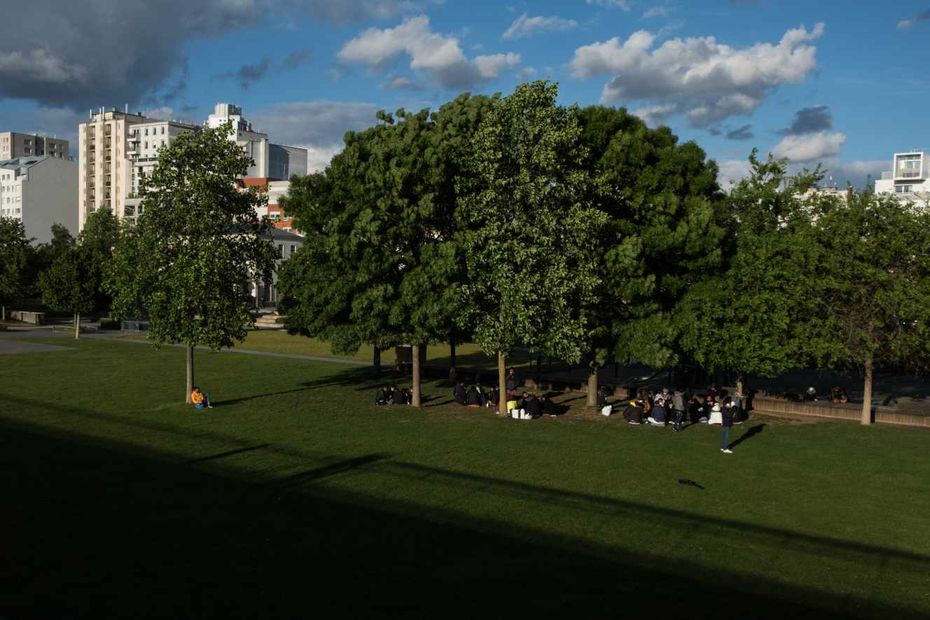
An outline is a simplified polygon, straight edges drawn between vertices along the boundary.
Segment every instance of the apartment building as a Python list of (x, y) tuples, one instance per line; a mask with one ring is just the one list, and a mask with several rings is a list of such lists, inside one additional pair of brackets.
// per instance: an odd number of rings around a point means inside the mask
[(267, 134), (253, 130), (252, 123), (243, 116), (241, 107), (233, 104), (225, 103), (217, 103), (214, 109), (214, 113), (209, 116), (206, 123), (208, 127), (215, 128), (229, 122), (231, 128), (230, 138), (242, 147), (244, 152), (254, 161), (246, 176), (250, 178), (268, 178), (276, 180), (286, 180), (294, 175), (303, 176), (307, 174), (308, 166), (308, 154), (306, 149), (270, 143)]
[(129, 131), (127, 155), (130, 161), (130, 179), (122, 217), (133, 219), (141, 213), (141, 190), (144, 184), (145, 178), (149, 176), (157, 163), (159, 151), (172, 142), (177, 136), (187, 133), (196, 133), (200, 128), (196, 125), (178, 121), (153, 120), (133, 125)]
[(82, 229), (87, 215), (99, 208), (108, 208), (119, 218), (124, 217), (127, 198), (131, 192), (132, 180), (132, 168), (129, 156), (129, 139), (132, 127), (151, 121), (139, 113), (132, 114), (114, 109), (106, 110), (102, 109), (91, 113), (88, 122), (79, 124), (78, 139), (79, 143), (78, 204), (78, 228)]
[(40, 135), (33, 133), (10, 132), (0, 132), (0, 160), (9, 160), (21, 157), (47, 156), (60, 159), (70, 159), (70, 148), (69, 141)]
[(293, 220), (279, 204), (280, 198), (288, 193), (290, 181), (267, 178), (247, 177), (241, 180), (244, 187), (256, 187), (267, 195), (267, 205), (256, 209), (258, 217), (268, 217), (274, 227), (286, 232), (293, 232)]
[(919, 151), (908, 151), (910, 152), (895, 153), (892, 162), (892, 170), (883, 172), (881, 178), (876, 180), (874, 187), (876, 193), (894, 194), (903, 200), (907, 200), (930, 207), (930, 153)]
[(78, 164), (72, 160), (49, 156), (33, 156), (16, 158), (0, 161), (0, 216), (20, 220), (24, 225), (26, 236), (41, 244), (51, 241), (51, 226), (56, 223), (64, 225), (72, 233), (76, 232), (78, 225), (74, 191), (78, 181)]

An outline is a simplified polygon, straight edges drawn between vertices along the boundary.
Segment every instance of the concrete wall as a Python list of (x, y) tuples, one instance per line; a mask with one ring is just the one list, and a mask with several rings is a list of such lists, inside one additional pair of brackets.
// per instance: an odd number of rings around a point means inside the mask
[(30, 168), (28, 172), (28, 179), (23, 181), (22, 217), (27, 237), (32, 237), (39, 243), (48, 243), (51, 239), (50, 227), (55, 223), (63, 224), (75, 236), (78, 231), (78, 206), (77, 202), (78, 164), (70, 160), (48, 158)]
[[(824, 401), (810, 402), (795, 402), (783, 399), (756, 395), (752, 401), (753, 412), (780, 417), (795, 419), (820, 420), (842, 420), (859, 423), (861, 414), (861, 403), (836, 404)], [(901, 400), (896, 407), (873, 406), (873, 418), (875, 423), (930, 428), (930, 404), (921, 401)]]

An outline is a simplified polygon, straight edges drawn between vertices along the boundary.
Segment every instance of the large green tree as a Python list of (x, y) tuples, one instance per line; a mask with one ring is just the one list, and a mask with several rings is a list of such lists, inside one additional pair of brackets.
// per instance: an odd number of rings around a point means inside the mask
[(218, 350), (244, 338), (250, 321), (248, 283), (270, 275), (276, 253), (267, 235), (268, 223), (256, 215), (263, 198), (257, 191), (238, 187), (238, 179), (246, 174), (251, 161), (237, 144), (229, 140), (227, 126), (179, 136), (160, 152), (158, 162), (142, 191), (142, 211), (136, 227), (122, 236), (114, 254), (108, 289), (114, 299), (114, 311), (120, 317), (149, 317), (148, 338), (156, 344), (180, 343), (186, 346), (186, 382), (185, 397), (188, 402), (194, 381), (193, 348), (201, 344)]
[(28, 270), (30, 258), (33, 253), (29, 240), (26, 236), (22, 221), (6, 217), (0, 219), (0, 279), (0, 320), (6, 321), (6, 306), (20, 299), (24, 294), (27, 287)]
[(467, 266), (467, 281), (461, 291), (468, 304), (462, 319), (486, 354), (497, 354), (501, 413), (505, 412), (504, 390), (506, 358), (514, 346), (529, 345), (553, 357), (575, 362), (581, 357), (587, 324), (577, 309), (593, 300), (599, 281), (596, 273), (587, 267), (584, 249), (605, 222), (604, 214), (588, 204), (590, 177), (579, 163), (585, 159), (576, 109), (558, 106), (556, 85), (541, 81), (518, 86), (510, 96), (496, 100), (476, 133), (465, 171), (460, 178), (459, 235)]
[(927, 211), (899, 201), (893, 196), (880, 196), (867, 192), (849, 198), (848, 204), (828, 203), (817, 214), (814, 229), (821, 251), (815, 273), (810, 274), (812, 293), (818, 301), (817, 321), (822, 322), (823, 338), (827, 345), (823, 355), (830, 364), (856, 364), (863, 370), (864, 380), (861, 422), (870, 425), (873, 372), (876, 365), (926, 368), (930, 359), (930, 215)]
[(589, 328), (584, 341), (591, 370), (588, 386), (588, 403), (594, 405), (598, 367), (609, 359), (624, 362), (638, 362), (662, 367), (676, 363), (678, 356), (677, 335), (672, 317), (684, 292), (716, 273), (729, 250), (727, 223), (722, 210), (722, 196), (716, 181), (717, 167), (694, 142), (680, 143), (667, 127), (649, 129), (643, 121), (622, 109), (593, 106), (581, 109), (582, 140), (587, 149), (584, 165), (593, 174), (592, 201), (607, 217), (607, 223), (589, 245), (590, 265), (602, 282), (594, 302), (583, 308)]
[(99, 311), (109, 310), (112, 304), (112, 298), (103, 286), (106, 272), (109, 268), (120, 234), (120, 223), (110, 209), (101, 207), (88, 215), (85, 221), (84, 226), (77, 239), (77, 243), (84, 255), (88, 273), (94, 284), (94, 310)]
[(745, 372), (768, 376), (824, 358), (827, 347), (816, 319), (821, 314), (811, 288), (810, 274), (815, 272), (821, 251), (815, 234), (813, 214), (833, 199), (810, 191), (822, 176), (819, 171), (789, 176), (786, 161), (770, 158), (761, 161), (754, 151), (750, 156), (750, 175), (736, 186), (726, 199), (735, 250), (719, 273), (692, 286), (684, 296), (675, 316), (682, 346), (697, 361), (712, 371), (735, 371), (740, 378)]
[(486, 98), (463, 95), (434, 113), (425, 110), (415, 113), (379, 114), (379, 124), (363, 132), (346, 134), (346, 146), (323, 173), (294, 181), (281, 205), (295, 216), (295, 226), (308, 236), (301, 251), (282, 269), (280, 287), (288, 299), (288, 324), (304, 333), (328, 340), (335, 352), (353, 352), (363, 343), (372, 343), (376, 351), (405, 341), (413, 344), (413, 405), (420, 406), (419, 350), (422, 345), (448, 338), (461, 305), (456, 291), (463, 265), (454, 240), (456, 197), (454, 182), (462, 149), (466, 148), (489, 102)]

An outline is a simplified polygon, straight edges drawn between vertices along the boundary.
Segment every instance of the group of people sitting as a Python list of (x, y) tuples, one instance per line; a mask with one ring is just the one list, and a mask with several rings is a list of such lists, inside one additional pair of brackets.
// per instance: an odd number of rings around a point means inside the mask
[[(634, 398), (628, 401), (622, 412), (624, 419), (630, 424), (636, 425), (643, 424), (662, 426), (671, 425), (675, 431), (681, 430), (685, 423), (723, 424), (725, 418), (735, 424), (741, 423), (746, 417), (740, 396), (727, 394), (716, 386), (711, 386), (703, 395), (679, 389), (672, 391), (667, 388), (655, 393), (649, 390), (640, 390)], [(602, 387), (598, 394), (598, 405), (602, 414), (608, 416), (614, 413), (614, 405), (608, 402), (606, 389)]]
[(453, 388), (452, 396), (457, 404), (473, 408), (488, 407), (497, 407), (499, 403), (500, 393), (497, 386), (487, 391), (483, 389), (479, 378), (472, 384), (466, 389), (465, 385), (461, 382), (456, 382)]
[(393, 385), (384, 385), (376, 392), (376, 405), (408, 405), (412, 404), (412, 392), (406, 388), (398, 388)]

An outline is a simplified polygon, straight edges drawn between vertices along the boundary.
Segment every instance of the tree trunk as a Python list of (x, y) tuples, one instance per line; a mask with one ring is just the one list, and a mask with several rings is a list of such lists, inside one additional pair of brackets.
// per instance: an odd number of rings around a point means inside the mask
[(454, 331), (450, 336), (450, 366), (454, 368), (457, 364), (456, 355), (456, 341)]
[(598, 378), (598, 367), (593, 361), (590, 365), (590, 370), (587, 385), (587, 407), (596, 406), (597, 402)]
[(0, 320), (5, 321), (6, 321), (6, 314), (5, 305), (1, 305), (3, 306), (0, 306)]
[(186, 345), (186, 390), (185, 401), (187, 404), (191, 404), (191, 394), (193, 390), (194, 382), (194, 349), (192, 345)]
[(736, 379), (736, 391), (739, 396), (744, 396), (744, 376), (742, 372), (737, 372)]
[(499, 413), (503, 415), (507, 414), (507, 399), (506, 380), (505, 357), (504, 353), (500, 350), (498, 350), (498, 371), (499, 393)]
[(421, 379), (420, 356), (420, 345), (416, 344), (411, 346), (412, 360), (412, 406), (417, 408), (421, 407), (421, 398), (420, 389)]
[(373, 346), (373, 361), (374, 377), (381, 377), (381, 349), (377, 346)]
[(79, 340), (80, 332), (80, 313), (74, 313), (74, 338)]
[(873, 360), (871, 354), (868, 354), (865, 360), (864, 367), (864, 389), (863, 402), (861, 416), (861, 424), (869, 426), (872, 422), (871, 408), (873, 379)]

